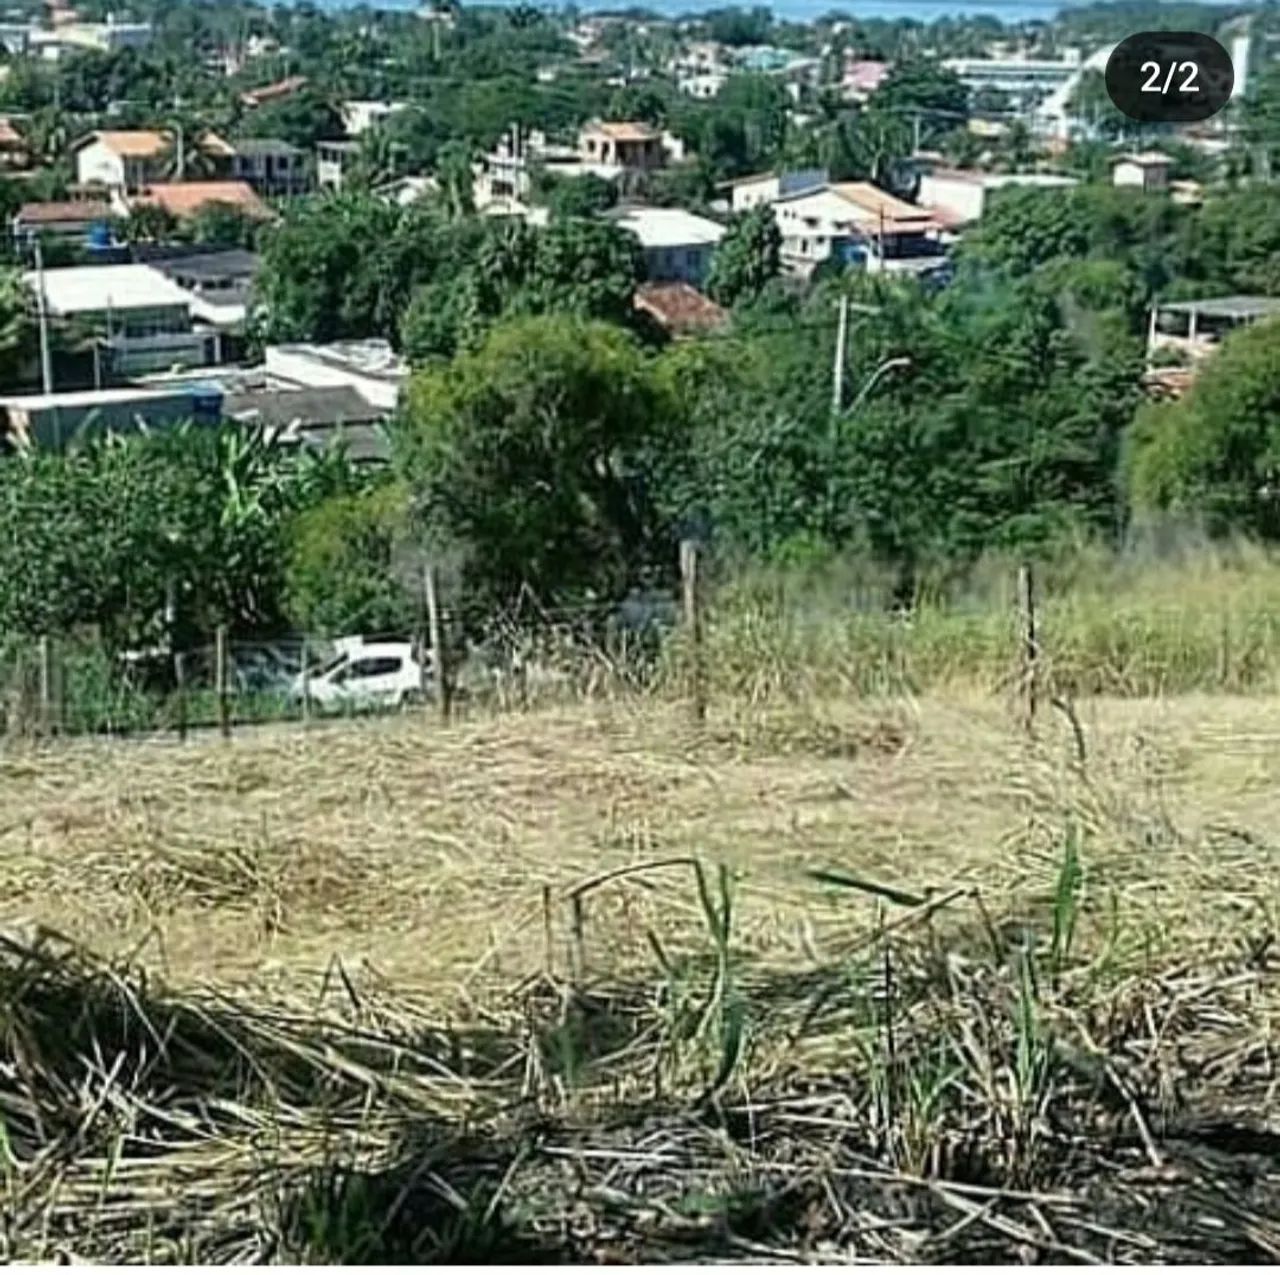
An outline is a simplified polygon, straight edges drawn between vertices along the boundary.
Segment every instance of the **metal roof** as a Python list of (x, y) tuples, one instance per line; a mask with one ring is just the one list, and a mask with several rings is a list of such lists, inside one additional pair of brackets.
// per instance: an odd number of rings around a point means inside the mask
[(1234, 296), (1179, 302), (1162, 303), (1158, 306), (1158, 310), (1185, 313), (1194, 313), (1198, 315), (1219, 318), (1251, 319), (1280, 315), (1280, 298), (1260, 296), (1238, 295)]

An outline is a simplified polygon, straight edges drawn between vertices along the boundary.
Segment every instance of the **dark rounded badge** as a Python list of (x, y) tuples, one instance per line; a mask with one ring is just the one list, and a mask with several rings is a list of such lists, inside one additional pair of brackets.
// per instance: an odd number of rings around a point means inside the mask
[(1150, 31), (1131, 35), (1116, 46), (1105, 67), (1105, 84), (1112, 102), (1125, 115), (1138, 122), (1191, 122), (1205, 120), (1225, 107), (1234, 89), (1234, 68), (1226, 49), (1213, 37), (1198, 32)]

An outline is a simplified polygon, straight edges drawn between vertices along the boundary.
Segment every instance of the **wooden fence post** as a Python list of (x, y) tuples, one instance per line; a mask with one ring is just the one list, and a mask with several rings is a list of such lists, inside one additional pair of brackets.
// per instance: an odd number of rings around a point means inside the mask
[(428, 563), (423, 569), (423, 586), (427, 615), (431, 665), (431, 670), (435, 680), (437, 701), (442, 722), (447, 724), (451, 716), (451, 693), (443, 639), (435, 567)]
[(219, 727), (223, 738), (230, 738), (231, 728), (229, 707), (227, 629), (225, 624), (218, 624), (215, 633), (215, 689)]
[(698, 576), (699, 554), (697, 542), (685, 539), (680, 543), (680, 569), (682, 584), (684, 622), (691, 646), (692, 708), (695, 724), (703, 724), (706, 714), (706, 698), (702, 642), (701, 594)]
[(310, 659), (307, 640), (303, 638), (300, 653), (301, 709), (303, 724), (309, 724), (311, 717), (310, 690)]
[(177, 732), (180, 741), (185, 741), (187, 735), (188, 719), (188, 711), (186, 689), (185, 664), (185, 655), (180, 652), (175, 652), (173, 657), (174, 661), (174, 672), (177, 703)]
[(1021, 645), (1020, 670), (1020, 692), (1022, 700), (1022, 728), (1029, 734), (1033, 732), (1038, 703), (1038, 666), (1039, 646), (1037, 629), (1036, 600), (1032, 567), (1028, 562), (1019, 567), (1017, 585), (1017, 604)]
[(53, 668), (51, 639), (47, 636), (42, 636), (39, 640), (38, 691), (39, 695), (38, 718), (38, 731), (41, 736), (47, 736), (51, 733), (52, 727)]

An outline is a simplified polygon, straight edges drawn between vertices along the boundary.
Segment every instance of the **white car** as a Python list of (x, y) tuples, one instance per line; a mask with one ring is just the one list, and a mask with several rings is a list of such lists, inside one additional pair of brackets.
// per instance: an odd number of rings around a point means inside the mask
[(424, 686), (430, 686), (429, 664), (425, 670), (416, 657), (413, 644), (406, 642), (372, 642), (344, 648), (327, 664), (309, 674), (300, 673), (292, 682), (292, 695), (299, 700), (306, 698), (320, 707), (349, 707), (401, 706), (422, 700)]

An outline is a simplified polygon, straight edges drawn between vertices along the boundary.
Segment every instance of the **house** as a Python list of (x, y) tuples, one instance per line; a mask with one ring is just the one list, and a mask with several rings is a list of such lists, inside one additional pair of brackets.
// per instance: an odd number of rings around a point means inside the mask
[(676, 80), (677, 90), (684, 95), (700, 100), (708, 100), (716, 97), (729, 79), (727, 72), (721, 71), (700, 71), (698, 72), (680, 74)]
[(392, 350), (388, 342), (380, 340), (334, 342), (329, 344), (298, 343), (267, 346), (264, 355), (265, 372), (273, 378), (307, 389), (354, 389), (372, 406), (384, 412), (393, 412), (398, 402), (401, 389), (408, 381), (408, 367)]
[(341, 190), (352, 163), (360, 152), (360, 143), (348, 140), (328, 140), (317, 143), (316, 152), (316, 183), (321, 190)]
[(229, 335), (241, 334), (247, 316), (253, 281), (261, 262), (256, 254), (241, 248), (188, 253), (182, 256), (156, 259), (147, 264), (187, 293), (192, 318)]
[(839, 85), (839, 93), (842, 100), (852, 103), (865, 103), (889, 75), (890, 65), (882, 61), (850, 57), (845, 61)]
[(92, 432), (125, 433), (187, 422), (216, 423), (220, 412), (216, 399), (191, 387), (152, 388), (133, 386), (42, 394), (0, 396), (0, 452), (35, 448), (61, 450), (71, 441)]
[(727, 183), (730, 193), (730, 210), (735, 213), (745, 212), (762, 204), (771, 204), (782, 196), (826, 185), (830, 177), (825, 167), (779, 172), (767, 172), (744, 177)]
[(123, 49), (139, 49), (151, 44), (154, 30), (149, 22), (120, 22), (108, 13), (106, 22), (96, 23), (73, 21), (56, 24), (54, 28), (61, 44), (70, 48), (89, 49), (111, 54)]
[(643, 252), (646, 277), (649, 282), (682, 282), (700, 287), (707, 275), (715, 248), (724, 234), (724, 227), (715, 222), (679, 209), (628, 205), (609, 210), (605, 216), (636, 237)]
[(25, 169), (30, 166), (31, 159), (26, 142), (9, 117), (0, 115), (0, 169), (7, 170)]
[(401, 207), (406, 207), (422, 199), (439, 193), (440, 187), (438, 179), (430, 175), (408, 175), (393, 180), (378, 187), (375, 193), (384, 199)]
[(643, 283), (637, 290), (634, 301), (636, 309), (649, 315), (668, 333), (676, 337), (721, 329), (727, 324), (729, 316), (727, 311), (688, 283)]
[(911, 273), (920, 274), (942, 267), (946, 261), (946, 252), (938, 237), (943, 227), (931, 210), (897, 198), (864, 181), (829, 185), (782, 196), (772, 204), (782, 238), (781, 262), (789, 272), (806, 278), (818, 265), (832, 259), (873, 272)]
[(113, 191), (134, 192), (152, 183), (163, 180), (174, 157), (174, 138), (167, 132), (152, 130), (105, 130), (92, 133), (74, 143), (71, 149), (75, 160), (77, 182), (83, 186), (98, 185)]
[(481, 157), (473, 167), (473, 204), (482, 211), (493, 205), (511, 202), (525, 204), (532, 198), (534, 173), (537, 169), (547, 176), (575, 177), (591, 170), (582, 163), (577, 149), (551, 144), (540, 130), (525, 130), (520, 124), (513, 124), (490, 151)]
[(315, 388), (273, 386), (229, 393), (223, 400), (223, 418), (269, 430), (280, 445), (320, 450), (341, 444), (351, 462), (360, 465), (386, 464), (390, 459), (390, 442), (383, 425), (389, 413), (372, 404), (351, 386)]
[[(52, 321), (74, 327), (94, 349), (95, 383), (178, 366), (198, 366), (222, 361), (223, 334), (210, 324), (194, 322), (191, 294), (151, 265), (131, 263), (54, 268), (43, 272), (45, 310)], [(35, 294), (41, 282), (35, 271), (24, 274), (25, 285)]]
[(935, 209), (950, 226), (955, 227), (976, 222), (982, 218), (991, 192), (1015, 186), (1032, 186), (1045, 189), (1062, 189), (1079, 185), (1078, 179), (1067, 176), (1037, 173), (992, 174), (973, 170), (939, 168), (922, 174), (917, 194), (921, 204)]
[(662, 131), (646, 123), (633, 121), (592, 121), (581, 129), (578, 136), (578, 152), (580, 160), (604, 176), (652, 171), (664, 167), (667, 162), (667, 148)]
[(344, 130), (349, 137), (360, 136), (381, 121), (408, 108), (409, 103), (401, 101), (361, 100), (347, 100), (342, 103), (340, 109)]
[(235, 208), (249, 217), (263, 221), (270, 220), (275, 216), (246, 182), (229, 180), (152, 183), (126, 201), (129, 207), (141, 205), (157, 205), (179, 221), (189, 220), (209, 205), (218, 204)]
[(1187, 362), (1192, 363), (1211, 354), (1226, 335), (1237, 328), (1280, 316), (1280, 298), (1243, 295), (1158, 304), (1150, 310), (1147, 350), (1149, 357), (1162, 350), (1182, 355)]
[(309, 82), (307, 76), (293, 75), (273, 83), (243, 92), (239, 95), (241, 103), (247, 108), (252, 109), (290, 97), (305, 87)]
[(1160, 191), (1168, 188), (1172, 159), (1158, 150), (1117, 156), (1112, 159), (1112, 183), (1118, 187), (1136, 187), (1145, 192)]
[(34, 235), (83, 242), (95, 233), (109, 233), (109, 226), (113, 215), (111, 205), (104, 200), (33, 202), (22, 205), (12, 220), (11, 227), (14, 241), (23, 241)]
[(275, 197), (300, 195), (306, 191), (310, 182), (308, 156), (304, 150), (280, 139), (272, 138), (244, 138), (222, 144), (223, 152), (217, 161), (218, 175), (248, 184), (258, 195)]

